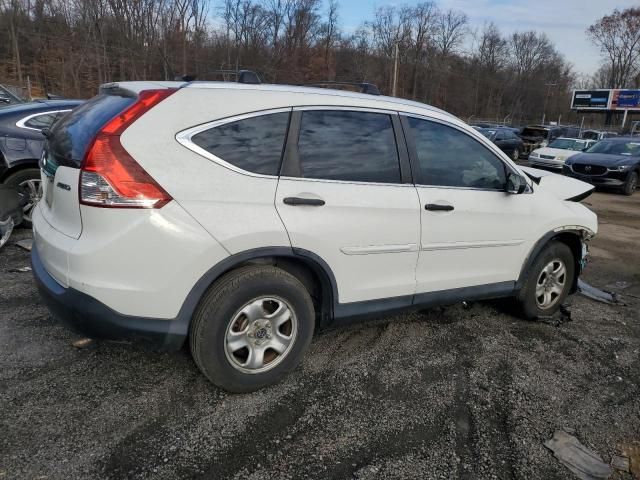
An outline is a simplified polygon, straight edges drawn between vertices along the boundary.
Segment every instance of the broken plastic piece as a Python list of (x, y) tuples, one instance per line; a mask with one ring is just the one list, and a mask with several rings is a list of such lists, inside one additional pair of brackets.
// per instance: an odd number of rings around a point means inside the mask
[(84, 349), (95, 346), (96, 344), (95, 340), (91, 338), (84, 338), (77, 340), (72, 343), (72, 346), (79, 349)]
[(28, 272), (32, 271), (32, 268), (29, 266), (25, 266), (23, 267), (10, 269), (9, 272), (16, 273), (21, 273)]
[(621, 456), (613, 455), (611, 460), (611, 465), (614, 469), (628, 473), (630, 470), (630, 465), (629, 458)]
[(602, 461), (598, 455), (581, 444), (577, 438), (563, 431), (558, 430), (554, 434), (553, 438), (544, 443), (544, 446), (553, 452), (555, 457), (578, 477), (583, 480), (602, 480), (606, 479), (611, 475), (612, 471), (611, 467)]
[(605, 291), (592, 286), (588, 284), (581, 279), (578, 279), (578, 292), (587, 297), (597, 301), (610, 304), (620, 303), (615, 293)]
[(16, 242), (15, 244), (21, 248), (25, 249), (23, 250), (31, 251), (32, 247), (33, 241), (31, 238), (27, 238)]

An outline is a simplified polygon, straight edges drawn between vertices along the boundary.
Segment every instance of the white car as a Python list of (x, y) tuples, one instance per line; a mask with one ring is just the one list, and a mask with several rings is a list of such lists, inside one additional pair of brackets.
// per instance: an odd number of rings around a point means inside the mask
[(126, 82), (102, 86), (101, 93), (72, 112), (52, 129), (42, 159), (43, 198), (34, 211), (33, 269), (41, 294), (54, 313), (92, 338), (138, 339), (177, 350), (188, 339), (196, 364), (212, 382), (232, 392), (250, 391), (272, 383), (297, 366), (317, 327), (398, 311), (479, 299), (515, 297), (525, 318), (552, 314), (575, 288), (586, 253), (585, 243), (597, 230), (597, 216), (577, 201), (593, 189), (581, 181), (518, 167), (485, 137), (452, 115), (423, 104), (387, 97), (318, 88), (214, 82)]
[(597, 140), (566, 138), (558, 138), (550, 143), (547, 147), (539, 148), (531, 152), (528, 158), (529, 165), (533, 167), (540, 166), (554, 169), (561, 170), (566, 160), (572, 156), (588, 149), (595, 144)]

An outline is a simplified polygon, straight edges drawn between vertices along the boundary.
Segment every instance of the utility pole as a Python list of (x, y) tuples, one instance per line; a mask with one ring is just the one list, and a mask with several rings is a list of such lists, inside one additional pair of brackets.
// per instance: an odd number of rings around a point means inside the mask
[(398, 47), (399, 42), (397, 40), (395, 44), (395, 49), (394, 72), (393, 77), (392, 92), (392, 96), (395, 97), (397, 96), (397, 81), (398, 67), (399, 45)]
[(548, 83), (544, 85), (547, 86), (547, 91), (544, 102), (543, 111), (542, 122), (540, 122), (544, 125), (545, 120), (546, 116), (546, 110), (548, 98), (550, 94), (551, 87), (558, 85), (555, 83)]

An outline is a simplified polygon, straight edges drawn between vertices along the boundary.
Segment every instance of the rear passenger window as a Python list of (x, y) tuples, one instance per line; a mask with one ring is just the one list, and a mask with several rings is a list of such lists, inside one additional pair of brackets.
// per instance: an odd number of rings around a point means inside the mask
[(432, 186), (477, 188), (479, 189), (504, 190), (506, 182), (505, 166), (494, 154), (478, 141), (467, 134), (454, 128), (435, 122), (408, 117), (415, 142), (421, 176), (421, 184)]
[(398, 156), (391, 117), (387, 114), (351, 111), (312, 110), (303, 112), (298, 142), (302, 177), (309, 178), (364, 182), (387, 183), (400, 183), (400, 172)]
[(226, 162), (246, 171), (259, 174), (278, 176), (279, 172), (282, 154), (289, 118), (289, 112), (261, 115), (218, 126), (194, 135), (191, 139), (193, 143)]
[(24, 125), (25, 127), (37, 129), (42, 129), (51, 126), (54, 121), (56, 117), (56, 113), (47, 113), (41, 115), (35, 116), (25, 122)]

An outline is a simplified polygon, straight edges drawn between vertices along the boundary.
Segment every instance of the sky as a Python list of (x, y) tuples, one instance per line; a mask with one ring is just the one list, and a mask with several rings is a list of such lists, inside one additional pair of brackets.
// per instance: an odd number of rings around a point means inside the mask
[[(598, 19), (617, 8), (622, 9), (639, 5), (638, 0), (449, 0), (434, 0), (441, 10), (452, 8), (468, 14), (470, 29), (481, 29), (484, 23), (493, 21), (505, 35), (518, 30), (533, 30), (546, 33), (556, 47), (574, 67), (578, 73), (591, 75), (599, 68), (601, 59), (598, 48), (592, 45), (586, 35), (585, 30)], [(371, 20), (376, 7), (391, 5), (416, 4), (417, 0), (372, 0), (339, 0), (339, 20), (342, 27), (346, 32), (354, 31), (363, 21)], [(471, 48), (471, 41), (465, 48)]]

